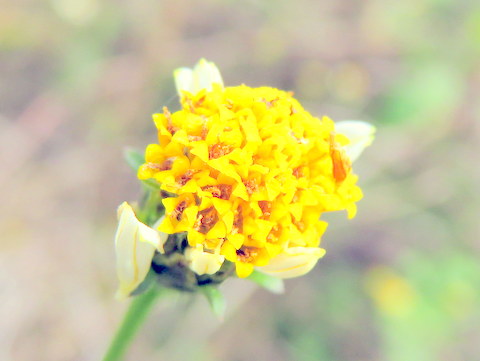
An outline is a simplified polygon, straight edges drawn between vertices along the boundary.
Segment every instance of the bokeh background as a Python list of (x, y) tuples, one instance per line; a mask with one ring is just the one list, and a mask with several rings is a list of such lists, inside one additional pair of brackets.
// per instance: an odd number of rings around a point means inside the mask
[(308, 276), (286, 282), (286, 293), (278, 297), (241, 280), (229, 280), (223, 287), (229, 307), (224, 323), (215, 319), (202, 297), (176, 296), (174, 302), (160, 302), (130, 351), (127, 360), (250, 360), (401, 361), (478, 360), (480, 356), (480, 161), (480, 2), (467, 0), (302, 0), (290, 1), (178, 0), (162, 1), (39, 0), (0, 1), (0, 265), (0, 360), (99, 360), (128, 303), (113, 300), (116, 283), (112, 237), (116, 226), (115, 209), (122, 201), (139, 199), (139, 183), (122, 159), (124, 146), (142, 148), (156, 137), (150, 114), (167, 105), (175, 109), (176, 99), (171, 70), (179, 66), (191, 66), (202, 56), (217, 63), (227, 84), (269, 85), (292, 91), (310, 112), (338, 119), (363, 119), (378, 126), (377, 140), (354, 166), (365, 194), (354, 221), (347, 221), (344, 213), (330, 216), (331, 225), (322, 242), (328, 254)]

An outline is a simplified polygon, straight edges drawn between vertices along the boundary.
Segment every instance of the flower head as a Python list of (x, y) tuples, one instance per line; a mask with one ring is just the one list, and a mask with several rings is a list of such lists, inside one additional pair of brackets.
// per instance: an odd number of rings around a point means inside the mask
[(244, 85), (224, 88), (219, 72), (213, 64), (202, 60), (193, 70), (180, 69), (175, 72), (181, 103), (180, 111), (171, 112), (165, 106), (162, 114), (154, 114), (153, 118), (158, 131), (158, 143), (149, 145), (146, 150), (145, 163), (138, 169), (138, 177), (143, 180), (154, 178), (168, 196), (164, 198), (165, 217), (158, 230), (167, 234), (186, 233), (190, 250), (188, 255), (190, 266), (197, 274), (215, 272), (225, 259), (234, 263), (238, 277), (247, 277), (256, 268), (283, 277), (294, 277), (308, 272), (325, 252), (318, 247), (327, 224), (319, 218), (324, 212), (346, 210), (350, 218), (356, 214), (356, 203), (363, 195), (357, 184), (357, 176), (352, 172), (350, 150), (355, 157), (371, 142), (372, 127), (368, 125), (356, 133), (358, 138), (350, 137), (347, 131), (358, 124), (337, 129), (334, 122), (327, 117), (317, 118), (304, 109), (291, 93), (268, 87), (252, 88)]

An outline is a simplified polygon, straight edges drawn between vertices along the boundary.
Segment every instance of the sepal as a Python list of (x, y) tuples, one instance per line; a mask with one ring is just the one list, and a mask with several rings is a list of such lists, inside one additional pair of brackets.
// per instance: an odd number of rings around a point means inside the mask
[(265, 289), (271, 292), (276, 294), (280, 294), (284, 293), (285, 288), (284, 287), (284, 283), (283, 279), (276, 277), (270, 275), (259, 271), (253, 271), (253, 273), (247, 278), (260, 286)]
[(226, 308), (226, 302), (224, 296), (219, 289), (213, 286), (202, 286), (199, 288), (204, 295), (205, 295), (213, 313), (221, 320), (223, 320)]

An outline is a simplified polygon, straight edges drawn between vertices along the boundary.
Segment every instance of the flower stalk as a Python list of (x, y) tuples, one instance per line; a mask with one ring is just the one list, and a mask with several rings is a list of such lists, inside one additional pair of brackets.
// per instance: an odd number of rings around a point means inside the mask
[(126, 313), (122, 322), (113, 338), (107, 351), (102, 361), (118, 361), (123, 359), (128, 348), (140, 327), (143, 323), (153, 306), (160, 296), (165, 296), (169, 291), (165, 288), (161, 288), (154, 284), (149, 290), (133, 298)]

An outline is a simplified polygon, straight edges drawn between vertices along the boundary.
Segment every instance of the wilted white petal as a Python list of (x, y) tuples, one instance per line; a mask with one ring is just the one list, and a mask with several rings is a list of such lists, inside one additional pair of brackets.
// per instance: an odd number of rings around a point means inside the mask
[(181, 96), (183, 91), (187, 91), (194, 94), (203, 89), (212, 90), (212, 85), (216, 83), (223, 87), (223, 81), (220, 72), (214, 63), (201, 58), (193, 69), (187, 68), (180, 68), (175, 70), (174, 73), (175, 82), (178, 94)]
[(155, 230), (138, 221), (132, 208), (126, 201), (118, 207), (118, 216), (119, 222), (115, 238), (115, 243), (117, 267), (117, 273), (120, 283), (117, 293), (117, 297), (122, 298), (126, 297), (137, 288), (140, 283), (144, 280), (150, 268), (152, 259), (155, 251), (163, 252), (163, 246), (168, 235), (162, 234)]
[(373, 141), (376, 128), (372, 125), (366, 122), (349, 120), (350, 121), (344, 121), (336, 122), (335, 125), (336, 132), (344, 135), (350, 139), (350, 144), (346, 145), (344, 148), (351, 161), (353, 161), (357, 159), (366, 147), (370, 145)]
[(208, 274), (214, 274), (219, 270), (223, 263), (226, 258), (222, 255), (216, 254), (203, 251), (203, 247), (199, 245), (195, 248), (190, 247), (186, 249), (185, 253), (185, 257), (189, 264), (190, 269), (199, 275)]
[(269, 275), (281, 278), (291, 278), (301, 276), (309, 272), (314, 267), (317, 262), (325, 253), (324, 249), (313, 247), (292, 247), (286, 249), (284, 252), (272, 258), (267, 266), (256, 267), (258, 270)]

